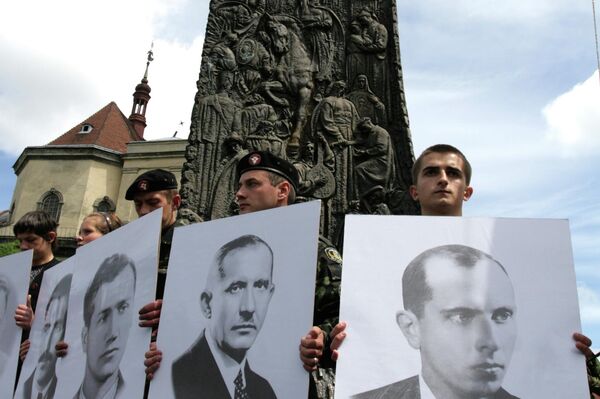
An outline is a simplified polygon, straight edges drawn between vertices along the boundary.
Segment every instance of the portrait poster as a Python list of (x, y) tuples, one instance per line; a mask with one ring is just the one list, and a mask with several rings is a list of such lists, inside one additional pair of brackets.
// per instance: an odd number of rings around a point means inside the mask
[(150, 398), (206, 398), (217, 399), (234, 397), (235, 381), (243, 369), (244, 388), (250, 397), (290, 399), (307, 398), (309, 374), (302, 368), (298, 350), (300, 341), (312, 325), (320, 208), (320, 201), (299, 204), (182, 227), (175, 230), (157, 344), (163, 354), (161, 364), (150, 386)]
[(434, 398), (453, 397), (518, 398), (589, 398), (584, 357), (575, 347), (572, 334), (581, 329), (568, 220), (397, 216), (356, 216), (346, 217), (340, 320), (348, 321), (347, 334), (337, 365), (336, 398)]
[(57, 383), (56, 372), (56, 365), (59, 360), (55, 355), (55, 344), (64, 338), (70, 288), (75, 261), (74, 256), (63, 261), (58, 265), (45, 271), (40, 289), (36, 310), (36, 315), (29, 335), (30, 347), (22, 366), (18, 384), (14, 395), (14, 399), (26, 399), (37, 398), (38, 386), (43, 386), (44, 399), (53, 399)]
[(65, 340), (69, 345), (68, 354), (61, 361), (57, 369), (58, 384), (56, 392), (56, 398), (104, 397), (125, 399), (142, 397), (145, 383), (143, 360), (150, 341), (151, 329), (138, 327), (138, 312), (141, 307), (155, 299), (161, 226), (162, 209), (158, 209), (78, 249), (70, 293)]
[(17, 367), (20, 340), (22, 329), (16, 325), (14, 317), (15, 311), (19, 304), (25, 304), (29, 285), (29, 279), (33, 252), (29, 250), (0, 258), (0, 397), (10, 397), (12, 393)]

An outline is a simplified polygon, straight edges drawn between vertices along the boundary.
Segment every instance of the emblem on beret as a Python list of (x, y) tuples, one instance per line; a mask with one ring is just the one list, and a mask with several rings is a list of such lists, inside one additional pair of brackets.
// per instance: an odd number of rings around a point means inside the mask
[(340, 264), (342, 263), (342, 258), (338, 251), (334, 248), (333, 247), (329, 247), (324, 250), (324, 252), (326, 257), (331, 261)]
[(260, 164), (261, 160), (261, 156), (258, 154), (254, 154), (250, 156), (248, 160), (250, 165), (254, 166)]
[(138, 189), (141, 191), (147, 191), (148, 189), (148, 181), (146, 180), (141, 180), (138, 184)]

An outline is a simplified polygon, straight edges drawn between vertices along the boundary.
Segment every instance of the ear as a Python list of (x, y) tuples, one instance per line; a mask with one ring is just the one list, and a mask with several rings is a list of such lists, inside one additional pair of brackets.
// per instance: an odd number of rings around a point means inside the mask
[(53, 243), (56, 240), (57, 234), (55, 231), (51, 231), (46, 234), (47, 239), (46, 239), (49, 243)]
[(212, 311), (211, 308), (210, 303), (212, 299), (212, 293), (211, 293), (207, 291), (203, 291), (200, 297), (201, 311), (205, 318), (210, 319), (212, 315)]
[(418, 201), (418, 195), (416, 185), (411, 185), (409, 188), (409, 192), (413, 200)]
[(275, 290), (275, 285), (273, 284), (272, 283), (269, 291), (269, 296), (268, 301), (269, 303)]
[(179, 209), (179, 208), (181, 204), (181, 197), (179, 194), (175, 194), (172, 199), (172, 205), (174, 210)]
[(401, 310), (396, 313), (396, 321), (401, 330), (410, 346), (416, 349), (420, 349), (420, 330), (419, 321), (415, 314), (411, 311)]
[(277, 198), (279, 201), (283, 200), (287, 201), (288, 198), (291, 190), (291, 185), (288, 181), (284, 181), (280, 183), (279, 183), (277, 188), (278, 188)]
[(81, 336), (82, 346), (83, 352), (86, 352), (87, 343), (88, 333), (88, 327), (87, 327), (84, 325), (81, 332)]
[(471, 197), (473, 193), (473, 189), (471, 186), (467, 186), (465, 190), (463, 195), (463, 199), (464, 201), (468, 201), (470, 197)]

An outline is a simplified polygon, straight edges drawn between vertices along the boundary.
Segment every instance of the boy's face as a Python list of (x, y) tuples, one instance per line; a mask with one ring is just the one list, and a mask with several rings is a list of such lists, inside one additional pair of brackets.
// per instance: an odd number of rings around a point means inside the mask
[(52, 254), (52, 243), (56, 238), (56, 232), (48, 232), (48, 240), (32, 232), (18, 233), (16, 237), (19, 242), (19, 247), (22, 252), (33, 248), (33, 265), (39, 264), (38, 262), (42, 261)]

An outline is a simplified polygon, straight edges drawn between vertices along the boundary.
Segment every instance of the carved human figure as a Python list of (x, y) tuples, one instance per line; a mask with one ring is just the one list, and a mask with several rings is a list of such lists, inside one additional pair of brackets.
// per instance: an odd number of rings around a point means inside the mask
[(310, 101), (313, 86), (312, 82), (311, 61), (307, 53), (306, 48), (298, 36), (299, 30), (294, 19), (286, 16), (274, 16), (268, 20), (264, 31), (269, 42), (269, 49), (275, 61), (272, 77), (272, 81), (263, 82), (262, 87), (272, 100), (284, 108), (287, 104), (288, 100), (279, 98), (273, 93), (278, 91), (291, 98), (295, 104), (294, 115), (294, 123), (291, 136), (287, 144), (293, 146), (299, 146), (300, 141), (304, 127), (307, 121), (307, 106)]
[(240, 74), (244, 81), (249, 93), (253, 93), (259, 89), (261, 81), (266, 78), (272, 73), (273, 67), (273, 59), (271, 55), (260, 41), (252, 37), (243, 38), (237, 45), (236, 54), (236, 60)]
[(259, 94), (252, 94), (246, 99), (244, 107), (236, 111), (233, 124), (233, 131), (237, 133), (242, 139), (251, 133), (255, 131), (260, 121), (268, 121), (274, 124), (278, 119), (277, 114), (272, 106), (265, 103), (264, 98)]
[(380, 185), (385, 188), (390, 188), (395, 180), (396, 176), (395, 158), (393, 144), (389, 134), (386, 130), (373, 124), (370, 118), (363, 118), (358, 125), (357, 143), (353, 149), (355, 160), (355, 181), (357, 190), (360, 197), (366, 192), (376, 185)]
[(207, 27), (207, 38), (206, 40), (209, 45), (213, 44), (214, 38), (219, 38), (226, 32), (236, 33), (240, 38), (254, 34), (259, 23), (260, 17), (264, 14), (266, 5), (266, 0), (243, 0), (234, 2), (226, 0), (219, 0), (217, 1), (212, 1), (210, 6), (211, 12)]
[(313, 115), (313, 131), (321, 141), (320, 149), (322, 158), (325, 164), (329, 166), (334, 173), (336, 180), (336, 189), (333, 199), (332, 212), (340, 214), (345, 213), (348, 208), (348, 201), (354, 199), (353, 164), (353, 156), (350, 146), (352, 145), (353, 133), (359, 120), (359, 116), (354, 104), (343, 96), (346, 85), (343, 81), (332, 82), (328, 97), (322, 100), (315, 109)]
[(310, 172), (314, 170), (314, 143), (308, 142), (301, 148), (300, 155), (300, 160), (293, 162), (293, 165), (299, 173), (300, 181), (298, 195), (305, 197), (309, 197), (314, 193), (316, 189), (326, 184), (327, 180), (325, 176), (312, 173)]
[(275, 126), (271, 121), (262, 120), (264, 121), (259, 121), (255, 131), (248, 135), (245, 140), (245, 145), (249, 151), (266, 151), (285, 159), (286, 157), (286, 143), (275, 134)]
[(238, 36), (234, 33), (226, 33), (219, 42), (216, 43), (211, 49), (209, 53), (209, 60), (217, 69), (217, 71), (225, 70), (229, 71), (233, 71), (237, 70), (237, 63), (234, 51), (238, 42)]
[(347, 95), (348, 99), (353, 102), (356, 107), (358, 112), (361, 117), (369, 117), (376, 125), (385, 125), (386, 123), (385, 105), (373, 92), (370, 88), (368, 78), (365, 74), (360, 74), (356, 77), (352, 92)]
[(330, 81), (332, 76), (332, 67), (334, 48), (335, 44), (332, 39), (333, 19), (329, 10), (321, 6), (319, 0), (300, 0), (299, 16), (303, 25), (305, 42), (311, 53), (312, 69), (315, 74), (315, 78)]
[(391, 214), (390, 210), (388, 206), (385, 202), (386, 197), (386, 193), (383, 187), (379, 185), (375, 185), (361, 196), (361, 207), (365, 213), (369, 214), (378, 215), (389, 215)]
[(234, 78), (233, 72), (221, 71), (218, 76), (217, 85), (217, 93), (203, 97), (198, 102), (197, 120), (199, 145), (199, 156), (201, 156), (202, 167), (199, 173), (201, 182), (198, 189), (200, 197), (199, 206), (199, 214), (206, 214), (206, 201), (211, 188), (212, 177), (223, 155), (223, 145), (225, 138), (231, 134), (234, 117), (239, 106), (229, 95), (229, 91), (232, 87)]
[(350, 26), (351, 35), (350, 33), (346, 50), (347, 54), (347, 76), (352, 80), (360, 74), (364, 74), (370, 78), (373, 91), (387, 102), (389, 100), (388, 77), (385, 59), (388, 40), (388, 33), (386, 27), (379, 22), (375, 14), (368, 7), (364, 7), (352, 22)]

